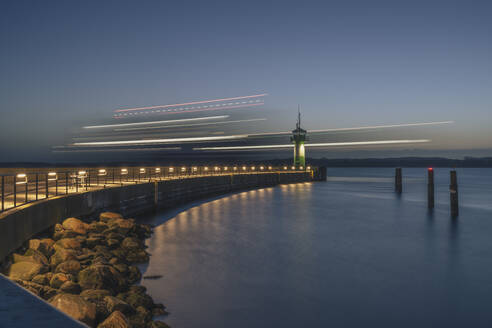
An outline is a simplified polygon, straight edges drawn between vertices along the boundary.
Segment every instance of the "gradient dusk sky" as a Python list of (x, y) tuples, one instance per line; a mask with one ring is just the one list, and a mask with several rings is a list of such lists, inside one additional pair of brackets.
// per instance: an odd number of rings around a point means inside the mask
[(264, 110), (277, 119), (267, 121), (271, 130), (285, 130), (294, 126), (297, 104), (301, 104), (305, 129), (316, 129), (381, 124), (453, 120), (455, 125), (426, 129), (433, 142), (426, 149), (492, 149), (492, 1), (367, 1), (146, 1), (41, 1), (5, 0), (0, 3), (0, 161), (51, 159), (50, 146), (64, 143), (75, 126), (109, 120), (114, 109), (136, 106), (148, 106), (262, 93), (269, 94)]

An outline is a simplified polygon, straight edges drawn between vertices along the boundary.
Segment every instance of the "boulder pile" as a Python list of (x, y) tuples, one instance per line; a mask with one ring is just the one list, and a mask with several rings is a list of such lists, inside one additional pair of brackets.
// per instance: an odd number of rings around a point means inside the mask
[(54, 227), (51, 238), (29, 240), (24, 254), (12, 254), (11, 263), (6, 274), (19, 285), (37, 295), (68, 315), (92, 327), (104, 328), (109, 327), (159, 328), (169, 326), (160, 321), (153, 321), (153, 317), (166, 314), (165, 307), (161, 304), (155, 304), (143, 286), (134, 285), (141, 280), (141, 273), (134, 264), (146, 262), (150, 259), (143, 242), (153, 232), (150, 226), (136, 223), (133, 219), (125, 219), (119, 214), (110, 212), (100, 213), (99, 220), (87, 223), (75, 218), (69, 218)]

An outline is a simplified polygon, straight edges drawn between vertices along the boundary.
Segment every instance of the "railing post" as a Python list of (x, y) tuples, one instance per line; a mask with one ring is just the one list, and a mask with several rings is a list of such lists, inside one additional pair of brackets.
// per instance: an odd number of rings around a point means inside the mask
[(2, 198), (1, 205), (1, 210), (4, 211), (5, 207), (5, 200), (4, 202), (5, 194), (5, 178), (3, 175), (1, 178), (1, 186), (2, 190), (1, 197)]
[(16, 195), (17, 191), (16, 188), (17, 190), (16, 178), (15, 174), (13, 180), (14, 196), (14, 207), (16, 207), (17, 203)]
[(428, 208), (433, 210), (434, 206), (434, 172), (432, 168), (429, 168), (428, 171)]
[(65, 189), (67, 196), (69, 192), (69, 174), (67, 171), (65, 175), (65, 181), (66, 179), (65, 183), (66, 183)]
[(78, 175), (76, 175), (75, 178), (75, 187), (77, 193), (78, 191)]
[(38, 200), (39, 186), (39, 177), (38, 173), (36, 173), (35, 178), (36, 182), (35, 180), (35, 193), (36, 193), (35, 197), (36, 201)]
[(112, 184), (116, 183), (115, 182), (115, 170), (116, 169), (112, 168)]
[(452, 170), (451, 172), (450, 170), (450, 202), (451, 216), (454, 218), (458, 216), (459, 214), (458, 193), (457, 175), (456, 170)]
[(56, 175), (55, 186), (55, 196), (58, 196), (58, 178)]
[(28, 181), (27, 179), (25, 186), (25, 203), (28, 203)]
[(402, 193), (402, 169), (400, 168), (396, 168), (395, 177), (395, 191), (398, 193)]
[(49, 186), (48, 179), (48, 175), (46, 172), (45, 176), (45, 180), (46, 192), (46, 198), (49, 198)]

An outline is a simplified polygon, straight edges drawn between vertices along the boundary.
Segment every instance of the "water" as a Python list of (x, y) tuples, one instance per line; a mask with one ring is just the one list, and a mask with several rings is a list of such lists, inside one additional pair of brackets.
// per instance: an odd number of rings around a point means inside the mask
[(404, 192), (400, 197), (393, 192), (393, 169), (373, 169), (328, 169), (328, 183), (307, 183), (243, 192), (147, 218), (149, 222), (158, 225), (152, 238), (147, 241), (152, 256), (144, 275), (162, 275), (162, 279), (142, 281), (154, 299), (165, 304), (171, 313), (164, 321), (175, 327), (492, 327), (492, 169), (458, 169), (461, 210), (459, 220), (449, 219), (449, 169), (436, 169), (436, 208), (432, 214), (426, 209), (426, 169), (404, 169)]

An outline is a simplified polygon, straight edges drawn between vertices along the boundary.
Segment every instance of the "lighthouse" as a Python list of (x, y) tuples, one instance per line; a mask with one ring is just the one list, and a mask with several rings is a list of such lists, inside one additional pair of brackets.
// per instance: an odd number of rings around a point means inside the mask
[(293, 163), (296, 168), (305, 168), (305, 146), (304, 144), (306, 140), (306, 135), (307, 131), (301, 128), (301, 118), (300, 109), (298, 109), (298, 117), (296, 127), (296, 129), (292, 131), (291, 142), (295, 143), (294, 144), (294, 163)]

